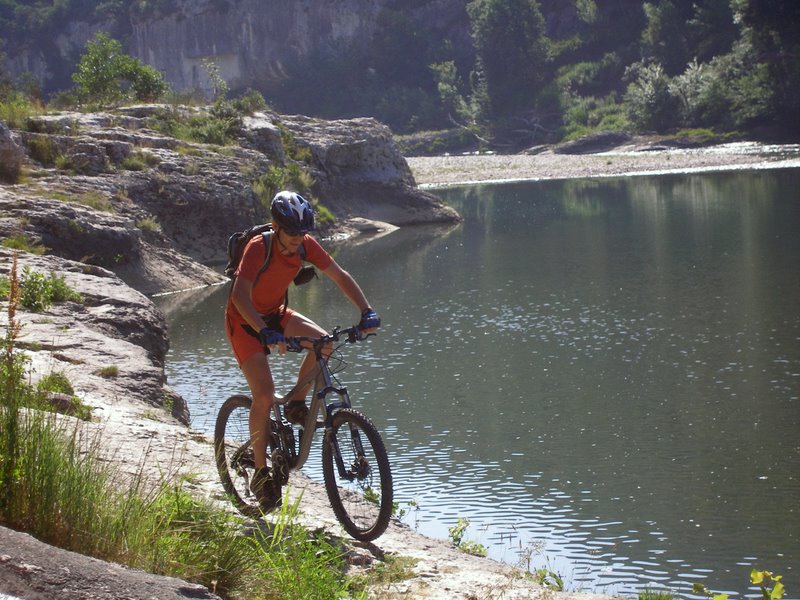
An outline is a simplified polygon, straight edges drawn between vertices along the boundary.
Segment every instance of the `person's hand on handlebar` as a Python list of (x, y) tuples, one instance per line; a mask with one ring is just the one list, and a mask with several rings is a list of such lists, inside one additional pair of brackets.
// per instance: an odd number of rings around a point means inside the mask
[(284, 336), (278, 331), (265, 327), (259, 331), (259, 337), (262, 344), (265, 348), (270, 348), (278, 345), (279, 354), (283, 355), (286, 351), (286, 344)]
[(364, 334), (371, 334), (376, 332), (381, 325), (381, 320), (378, 314), (371, 308), (367, 308), (362, 312), (360, 321), (357, 328)]

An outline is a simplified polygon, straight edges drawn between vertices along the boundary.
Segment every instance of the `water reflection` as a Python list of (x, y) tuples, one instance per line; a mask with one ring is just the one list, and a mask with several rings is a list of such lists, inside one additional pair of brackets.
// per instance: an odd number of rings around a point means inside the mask
[[(798, 409), (800, 314), (798, 171), (476, 186), (439, 192), (465, 216), (464, 224), (448, 230), (399, 231), (366, 246), (337, 248), (336, 257), (363, 285), (384, 319), (383, 334), (343, 356), (351, 366), (340, 375), (358, 403), (383, 431), (392, 456), (399, 500), (420, 505), (406, 520), (427, 533), (445, 538), (458, 517), (470, 517), (469, 537), (490, 547), (493, 557), (561, 572), (572, 589), (626, 593), (656, 582), (685, 593), (698, 578), (717, 591), (743, 590), (751, 565), (792, 576), (800, 547)], [(217, 289), (188, 307), (171, 311), (170, 383), (189, 399), (196, 426), (207, 429), (222, 399), (245, 387), (224, 341), (220, 317), (226, 291)], [(357, 320), (354, 310), (325, 282), (291, 293), (292, 304), (328, 327)], [(275, 361), (279, 378), (292, 376), (296, 361)]]

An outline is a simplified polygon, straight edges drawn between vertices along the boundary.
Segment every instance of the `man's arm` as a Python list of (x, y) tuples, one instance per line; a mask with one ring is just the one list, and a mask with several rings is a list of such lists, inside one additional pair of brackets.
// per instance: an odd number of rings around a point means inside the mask
[(327, 276), (334, 281), (341, 291), (358, 309), (361, 314), (371, 307), (365, 295), (356, 281), (348, 272), (343, 269), (334, 261), (322, 272)]
[(234, 282), (231, 292), (231, 299), (238, 312), (255, 331), (260, 331), (265, 325), (261, 316), (257, 311), (254, 306), (251, 299), (252, 287), (252, 282), (244, 277), (238, 275)]

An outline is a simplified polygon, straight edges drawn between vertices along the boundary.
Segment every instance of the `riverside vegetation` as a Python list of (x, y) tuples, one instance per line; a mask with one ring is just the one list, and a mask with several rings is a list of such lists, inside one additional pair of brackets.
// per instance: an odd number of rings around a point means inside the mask
[[(576, 137), (592, 131), (673, 132), (682, 129), (701, 129), (718, 134), (742, 132), (752, 138), (756, 132), (796, 137), (800, 76), (797, 66), (800, 19), (799, 5), (791, 0), (668, 0), (655, 2), (636, 0), (578, 0), (569, 3), (540, 0), (446, 0), (431, 8), (425, 2), (375, 2), (368, 11), (355, 2), (340, 11), (363, 11), (349, 36), (345, 26), (332, 45), (326, 32), (307, 27), (325, 9), (311, 6), (306, 22), (283, 14), (290, 39), (299, 38), (276, 55), (243, 60), (245, 41), (224, 38), (196, 40), (191, 55), (215, 59), (216, 47), (229, 47), (227, 60), (255, 66), (241, 80), (261, 86), (279, 110), (331, 118), (372, 115), (402, 134), (445, 129), (464, 133), (463, 140), (505, 150)], [(176, 76), (174, 65), (165, 65), (173, 47), (156, 48), (136, 46), (151, 38), (131, 34), (160, 31), (183, 20), (189, 29), (205, 20), (221, 23), (217, 30), (235, 29), (233, 18), (246, 19), (257, 3), (219, 1), (211, 3), (170, 0), (118, 0), (88, 3), (82, 0), (27, 2), (8, 0), (0, 3), (0, 28), (6, 52), (41, 56), (51, 76), (15, 73), (20, 85), (39, 95), (65, 94), (75, 48), (50, 40), (69, 39), (70, 31), (109, 31), (118, 39), (128, 40), (136, 56), (148, 55)], [(114, 59), (115, 68), (126, 75), (131, 89), (141, 96), (155, 96), (164, 90), (155, 67)], [(261, 62), (280, 64), (278, 76), (257, 69)], [(282, 12), (278, 2), (267, 11), (274, 27)], [(256, 29), (252, 37), (266, 37), (268, 32)], [(77, 69), (78, 79), (90, 71)]]

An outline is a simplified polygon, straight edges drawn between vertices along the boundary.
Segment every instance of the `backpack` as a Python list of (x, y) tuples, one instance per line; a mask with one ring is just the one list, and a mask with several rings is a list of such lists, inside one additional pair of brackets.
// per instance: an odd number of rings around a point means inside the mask
[[(241, 260), (245, 247), (250, 240), (258, 235), (262, 235), (265, 246), (265, 259), (253, 282), (254, 285), (262, 273), (267, 270), (271, 255), (271, 240), (273, 231), (271, 223), (252, 226), (246, 230), (233, 233), (229, 238), (227, 250), (228, 260), (224, 272), (226, 276), (232, 280), (235, 279), (235, 273)], [(295, 285), (301, 285), (307, 283), (317, 276), (313, 266), (307, 266), (300, 269), (294, 279)], [(298, 250), (301, 262), (305, 262), (306, 253), (304, 244), (300, 243)]]

